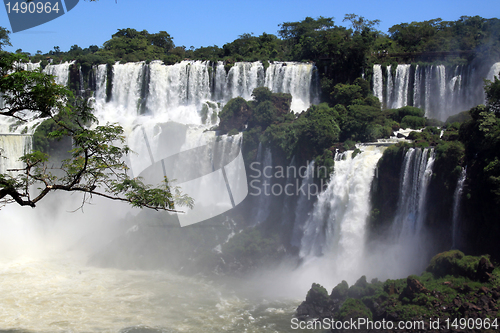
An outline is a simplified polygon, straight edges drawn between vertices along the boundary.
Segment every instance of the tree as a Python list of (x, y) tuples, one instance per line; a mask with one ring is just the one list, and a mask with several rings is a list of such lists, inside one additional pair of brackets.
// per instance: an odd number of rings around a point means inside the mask
[[(58, 167), (50, 167), (48, 154), (38, 151), (33, 151), (20, 158), (25, 164), (24, 168), (10, 171), (18, 173), (13, 175), (9, 173), (0, 174), (0, 204), (16, 203), (20, 205), (33, 207), (50, 192), (56, 191), (83, 192), (84, 196), (82, 205), (95, 195), (126, 202), (137, 207), (143, 207), (159, 210), (176, 211), (175, 207), (184, 205), (193, 206), (193, 200), (180, 192), (178, 188), (169, 186), (167, 179), (156, 187), (145, 184), (138, 178), (131, 178), (127, 172), (128, 168), (123, 161), (125, 156), (132, 151), (124, 144), (125, 139), (122, 128), (115, 124), (99, 125), (86, 101), (75, 99), (70, 91), (64, 87), (55, 84), (54, 77), (38, 71), (27, 71), (17, 64), (27, 58), (23, 55), (0, 52), (0, 96), (5, 100), (0, 110), (0, 116), (16, 118), (20, 121), (28, 121), (26, 110), (30, 111), (34, 118), (45, 118), (52, 122), (51, 131), (47, 136), (57, 139), (68, 137), (73, 141), (73, 149), (69, 152), (70, 158), (63, 160)], [(33, 189), (38, 185), (38, 190)]]
[(0, 50), (2, 50), (3, 46), (7, 45), (8, 46), (12, 46), (12, 44), (10, 42), (9, 34), (10, 32), (6, 29), (2, 27), (0, 27)]
[(356, 32), (360, 33), (366, 28), (370, 29), (370, 30), (374, 29), (375, 26), (380, 24), (380, 20), (376, 19), (377, 20), (368, 20), (361, 16), (359, 16), (355, 14), (346, 14), (344, 18), (343, 22), (348, 21), (352, 22), (351, 23), (352, 29)]
[(498, 77), (499, 76), (494, 76), (494, 77), (493, 81), (485, 80), (485, 92), (488, 106), (490, 110), (500, 115), (500, 81)]

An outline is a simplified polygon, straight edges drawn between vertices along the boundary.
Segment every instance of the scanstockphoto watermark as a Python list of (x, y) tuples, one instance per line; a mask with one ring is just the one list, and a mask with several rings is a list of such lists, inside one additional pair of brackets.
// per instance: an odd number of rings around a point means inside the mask
[(14, 33), (32, 28), (48, 22), (57, 18), (65, 14), (74, 8), (78, 4), (79, 0), (30, 0), (32, 1), (20, 0), (15, 1), (9, 0), (4, 0), (5, 7), (11, 26), (12, 32)]
[[(373, 321), (367, 318), (360, 318), (345, 320), (336, 320), (332, 318), (325, 318), (321, 320), (305, 321), (301, 321), (297, 318), (293, 318), (291, 321), (291, 329), (294, 330), (334, 330), (374, 330), (378, 331), (393, 330), (393, 329), (405, 331), (410, 330), (422, 330), (425, 328), (425, 324), (423, 320), (415, 321), (402, 321), (396, 322), (388, 321), (384, 319), (379, 321)], [(435, 321), (431, 321), (429, 328), (439, 329), (439, 320)]]
[(294, 166), (278, 166), (264, 165), (259, 162), (252, 162), (250, 166), (249, 178), (251, 178), (249, 185), (250, 189), (249, 194), (253, 196), (280, 196), (284, 195), (289, 196), (307, 196), (308, 199), (319, 195), (328, 185), (328, 180), (323, 176), (329, 174), (328, 170), (326, 166), (313, 167), (311, 163), (298, 167)]

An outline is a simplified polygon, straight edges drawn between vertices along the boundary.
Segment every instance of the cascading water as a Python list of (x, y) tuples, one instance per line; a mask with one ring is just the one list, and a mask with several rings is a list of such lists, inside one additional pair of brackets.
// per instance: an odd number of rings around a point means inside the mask
[(56, 83), (62, 85), (66, 86), (68, 85), (69, 75), (69, 68), (73, 63), (74, 65), (74, 61), (72, 62), (65, 62), (61, 64), (55, 65), (48, 65), (44, 68), (43, 72), (50, 75), (54, 75)]
[[(27, 153), (31, 151), (32, 140), (30, 135), (4, 134), (0, 134), (0, 174), (7, 173), (7, 170), (14, 169), (20, 169), (24, 167), (24, 163), (19, 160), (19, 156), (20, 157)], [(13, 176), (17, 173), (9, 172)]]
[(393, 226), (394, 233), (401, 239), (411, 238), (419, 235), (426, 212), (426, 201), (427, 189), (431, 178), (434, 159), (434, 153), (432, 149), (410, 148), (405, 155), (402, 168), (399, 200)]
[(351, 150), (344, 153), (336, 153), (334, 171), (331, 175), (327, 188), (319, 195), (312, 211), (303, 227), (304, 232), (301, 241), (300, 256), (306, 260), (306, 266), (308, 261), (313, 261), (314, 257), (323, 256), (332, 268), (337, 276), (350, 280), (359, 278), (362, 268), (367, 221), (370, 211), (370, 193), (371, 183), (376, 174), (375, 169), (378, 161), (382, 156), (385, 147), (360, 145), (361, 152), (354, 157)]
[(412, 70), (409, 64), (401, 64), (397, 66), (394, 77), (391, 73), (391, 66), (387, 66), (387, 77), (385, 78), (385, 87), (379, 87), (384, 80), (380, 78), (382, 74), (381, 65), (373, 65), (373, 94), (379, 98), (382, 104), (388, 108), (398, 108), (403, 106), (410, 105), (424, 109), (426, 117), (444, 121), (450, 116), (469, 109), (478, 104), (484, 104), (485, 98), (483, 87), (483, 78), (492, 80), (494, 75), (498, 75), (500, 68), (500, 63), (496, 63), (488, 68), (477, 68), (472, 65), (447, 67), (443, 65), (418, 65)]
[(463, 189), (466, 178), (467, 173), (466, 172), (466, 168), (463, 168), (460, 177), (458, 178), (456, 187), (454, 192), (453, 201), (452, 229), (452, 249), (456, 249), (458, 246), (460, 238), (460, 205), (462, 197)]
[(268, 217), (270, 213), (271, 202), (272, 198), (271, 189), (273, 177), (267, 170), (272, 168), (272, 156), (271, 151), (268, 147), (263, 151), (261, 143), (259, 145), (257, 156), (257, 164), (256, 166), (260, 173), (260, 177), (257, 179), (257, 182), (251, 182), (250, 185), (252, 189), (250, 193), (256, 196), (257, 199), (254, 224), (259, 224), (265, 221)]
[(373, 67), (373, 92), (374, 96), (378, 98), (382, 103), (383, 99), (383, 75), (381, 65), (375, 64)]
[[(24, 220), (49, 225), (47, 234), (41, 232), (34, 237), (38, 242), (29, 239), (29, 244), (47, 244), (64, 243), (55, 250), (24, 257), (15, 255), (0, 258), (0, 267), (6, 279), (4, 285), (9, 287), (9, 295), (0, 302), (0, 308), (5, 310), (0, 318), (10, 328), (41, 332), (84, 331), (108, 332), (122, 330), (126, 327), (152, 327), (180, 331), (201, 329), (207, 332), (219, 332), (221, 327), (234, 331), (265, 332), (288, 329), (289, 325), (284, 318), (289, 318), (295, 309), (295, 302), (276, 303), (245, 301), (199, 279), (191, 281), (183, 277), (155, 272), (114, 270), (88, 267), (80, 260), (74, 260), (67, 250), (77, 244), (88, 243), (91, 255), (97, 255), (117, 237), (116, 230), (121, 230), (114, 221), (137, 213), (111, 203), (86, 207), (82, 223), (76, 226), (79, 214), (68, 215), (63, 210), (73, 210), (79, 205), (71, 206), (66, 199), (54, 205), (48, 198), (36, 211), (40, 216), (30, 216)], [(206, 130), (217, 122), (217, 113), (230, 98), (240, 96), (250, 99), (253, 89), (259, 86), (268, 86), (274, 91), (292, 94), (294, 112), (306, 109), (318, 96), (311, 96), (314, 64), (274, 63), (265, 71), (261, 63), (237, 63), (226, 73), (223, 63), (212, 64), (199, 61), (187, 61), (167, 66), (154, 61), (150, 63), (115, 64), (111, 68), (111, 77), (106, 64), (94, 67), (95, 83), (88, 85), (95, 88), (94, 101), (95, 113), (101, 124), (116, 123), (123, 126), (130, 147), (135, 153), (129, 160), (132, 175), (147, 177), (152, 169), (154, 177), (163, 178), (165, 169), (168, 177), (202, 175), (190, 180), (178, 179), (178, 183), (191, 181), (195, 186), (181, 189), (195, 199), (195, 208), (200, 206), (207, 219), (237, 205), (247, 195), (241, 188), (247, 181), (238, 162), (242, 135), (216, 137), (215, 132)], [(57, 83), (68, 85), (70, 63), (46, 66), (45, 72), (56, 76)], [(19, 236), (25, 233), (14, 225), (22, 215), (12, 206), (2, 211), (3, 229), (7, 220), (13, 221), (11, 231), (18, 230)], [(18, 310), (27, 315), (19, 320), (11, 320), (16, 316), (8, 303), (15, 298)], [(187, 156), (185, 163), (169, 165), (173, 157), (180, 155)], [(270, 165), (270, 152), (263, 150), (263, 164)], [(55, 305), (51, 316), (44, 312), (47, 303)], [(187, 324), (184, 318), (196, 318), (202, 320), (196, 324)], [(95, 222), (97, 226), (91, 232), (83, 227)], [(96, 302), (102, 305), (99, 312), (93, 311), (92, 305)], [(54, 227), (55, 220), (64, 220), (63, 226)], [(13, 286), (25, 275), (21, 288)], [(67, 236), (69, 229), (76, 235), (70, 240)], [(36, 230), (27, 221), (22, 227)], [(47, 293), (37, 291), (40, 285), (45, 286)], [(179, 217), (180, 226), (190, 223)], [(124, 237), (130, 237), (136, 229), (132, 228)], [(224, 160), (221, 156), (237, 157), (232, 160)], [(268, 323), (280, 321), (285, 323), (272, 326)], [(11, 154), (18, 156), (25, 152), (18, 151)], [(44, 214), (43, 205), (48, 205), (49, 209)], [(219, 194), (224, 196), (225, 201), (220, 201)], [(25, 253), (26, 245), (18, 253)], [(184, 228), (187, 233), (195, 229)], [(98, 286), (97, 290), (85, 286)], [(41, 222), (45, 215), (48, 222)], [(110, 228), (105, 234), (102, 228)], [(184, 294), (194, 292), (196, 296)], [(219, 242), (226, 241), (225, 235)], [(136, 232), (144, 232), (145, 227)], [(172, 220), (169, 214), (165, 219)], [(195, 248), (200, 244), (191, 244)]]
[(403, 106), (407, 105), (408, 98), (409, 74), (410, 69), (411, 65), (398, 65), (396, 69), (396, 73), (394, 81), (394, 91), (393, 100), (390, 104), (392, 108), (399, 108)]
[(397, 250), (390, 251), (388, 255), (392, 257), (392, 261), (398, 264), (399, 274), (411, 274), (416, 269), (422, 269), (427, 261), (427, 250), (425, 244), (426, 239), (425, 232), (424, 223), (427, 213), (427, 196), (428, 188), (431, 178), (435, 157), (433, 149), (410, 148), (406, 153), (402, 164), (399, 194), (396, 212), (391, 228), (392, 237), (391, 238)]
[[(299, 197), (297, 201), (295, 212), (295, 216), (291, 240), (291, 244), (296, 247), (300, 248), (302, 236), (304, 235), (304, 221), (307, 221), (309, 214), (311, 206), (311, 197), (307, 190), (299, 192)], [(301, 179), (300, 188), (310, 189), (309, 187), (314, 181), (314, 161), (311, 161), (307, 167), (305, 174), (305, 177)]]

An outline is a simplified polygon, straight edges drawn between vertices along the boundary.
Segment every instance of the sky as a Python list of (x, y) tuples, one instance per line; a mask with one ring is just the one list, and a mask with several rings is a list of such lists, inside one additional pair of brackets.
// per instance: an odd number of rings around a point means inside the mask
[[(385, 33), (393, 25), (405, 22), (421, 21), (439, 18), (448, 21), (454, 21), (465, 15), (470, 16), (478, 15), (485, 18), (500, 18), (500, 0), (422, 0), (418, 1), (396, 0), (352, 0), (348, 1), (320, 0), (286, 0), (229, 1), (169, 0), (100, 0), (96, 2), (80, 0), (74, 9), (51, 21), (30, 29), (15, 33), (10, 35), (12, 47), (6, 47), (7, 52), (19, 49), (34, 54), (39, 50), (46, 53), (58, 45), (61, 51), (67, 51), (75, 44), (83, 48), (93, 45), (102, 46), (118, 29), (131, 28), (150, 32), (167, 31), (174, 39), (175, 46), (195, 47), (216, 45), (220, 47), (246, 33), (253, 33), (257, 36), (263, 33), (277, 34), (279, 23), (300, 21), (307, 17), (334, 17), (335, 24), (348, 26), (348, 22), (342, 22), (344, 15), (354, 13), (370, 20), (379, 19), (381, 22), (378, 29)], [(6, 8), (0, 8), (0, 26), (11, 30)]]

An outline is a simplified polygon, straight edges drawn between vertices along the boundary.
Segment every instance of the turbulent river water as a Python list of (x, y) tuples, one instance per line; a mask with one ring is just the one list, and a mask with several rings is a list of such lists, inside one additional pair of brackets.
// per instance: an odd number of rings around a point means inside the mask
[(70, 213), (67, 208), (75, 205), (76, 198), (72, 204), (62, 205), (63, 212), (51, 214), (57, 202), (33, 210), (16, 207), (5, 207), (2, 211), (2, 231), (0, 238), (0, 332), (34, 333), (77, 332), (157, 332), (292, 332), (291, 320), (306, 291), (302, 290), (286, 298), (265, 292), (273, 288), (273, 279), (251, 279), (184, 275), (166, 270), (128, 270), (88, 266), (88, 254), (98, 249), (111, 238), (116, 224), (104, 224), (103, 220), (116, 218), (120, 213), (120, 206), (108, 205), (109, 215), (99, 217), (102, 212), (102, 202), (87, 208), (84, 214), (80, 212)]
[(14, 259), (0, 261), (0, 279), (2, 296), (0, 300), (0, 320), (2, 327), (32, 332), (282, 332), (291, 331), (290, 321), (298, 302), (290, 299), (281, 301), (249, 298), (236, 292), (222, 283), (215, 283), (200, 277), (186, 277), (164, 271), (148, 271), (108, 269), (90, 267), (77, 262), (68, 253), (44, 257), (21, 256)]

